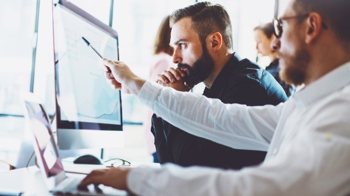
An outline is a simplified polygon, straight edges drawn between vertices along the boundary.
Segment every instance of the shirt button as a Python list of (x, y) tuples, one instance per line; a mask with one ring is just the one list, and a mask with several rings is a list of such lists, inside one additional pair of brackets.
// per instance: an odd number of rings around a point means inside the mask
[(325, 137), (326, 141), (328, 141), (328, 142), (332, 141), (333, 137), (332, 134), (328, 133), (327, 133)]
[(131, 185), (131, 190), (136, 190), (137, 186), (134, 184)]

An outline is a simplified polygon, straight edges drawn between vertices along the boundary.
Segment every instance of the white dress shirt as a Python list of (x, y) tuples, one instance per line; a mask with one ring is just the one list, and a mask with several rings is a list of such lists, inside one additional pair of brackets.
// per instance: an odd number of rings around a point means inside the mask
[(202, 137), (235, 148), (254, 150), (269, 150), (265, 162), (256, 167), (250, 167), (237, 171), (198, 167), (183, 168), (171, 164), (167, 164), (160, 168), (141, 167), (131, 170), (128, 176), (128, 186), (135, 193), (141, 195), (236, 195), (240, 196), (251, 195), (295, 195), (340, 196), (350, 194), (350, 62), (324, 76), (293, 95), (286, 103), (272, 106), (247, 107), (243, 105), (233, 104), (224, 104), (217, 99), (208, 99), (197, 94), (177, 92), (169, 88), (164, 88), (148, 82), (145, 83), (138, 95), (141, 101), (166, 120), (179, 128), (197, 136)]

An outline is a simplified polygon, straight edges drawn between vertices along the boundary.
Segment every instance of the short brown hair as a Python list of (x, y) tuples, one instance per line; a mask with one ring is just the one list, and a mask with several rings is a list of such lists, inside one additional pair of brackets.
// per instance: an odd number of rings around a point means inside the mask
[(172, 14), (170, 22), (171, 26), (175, 23), (183, 18), (187, 17), (191, 18), (193, 22), (192, 27), (198, 34), (202, 43), (205, 43), (205, 40), (208, 35), (216, 31), (220, 32), (222, 35), (225, 43), (228, 48), (233, 49), (232, 32), (232, 28), (230, 19), (228, 14), (224, 7), (218, 4), (213, 5), (209, 2), (200, 2), (190, 6), (177, 10)]
[(334, 31), (339, 41), (344, 44), (345, 48), (350, 48), (350, 21), (349, 23), (350, 15), (350, 0), (295, 0), (294, 3), (293, 8), (300, 14), (308, 13), (313, 12), (317, 12), (324, 19), (325, 23), (328, 27)]
[(169, 45), (170, 43), (171, 29), (169, 19), (170, 21), (170, 16), (166, 16), (162, 21), (158, 29), (156, 36), (154, 45), (154, 49), (153, 53), (155, 54), (159, 54), (160, 52), (164, 52), (172, 56), (173, 52), (173, 48)]

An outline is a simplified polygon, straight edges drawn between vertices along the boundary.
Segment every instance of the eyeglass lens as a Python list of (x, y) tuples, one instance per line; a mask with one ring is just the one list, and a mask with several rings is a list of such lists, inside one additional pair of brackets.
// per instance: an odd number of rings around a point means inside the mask
[(282, 27), (280, 23), (280, 20), (276, 19), (274, 21), (274, 33), (276, 37), (276, 38), (280, 38), (282, 33)]

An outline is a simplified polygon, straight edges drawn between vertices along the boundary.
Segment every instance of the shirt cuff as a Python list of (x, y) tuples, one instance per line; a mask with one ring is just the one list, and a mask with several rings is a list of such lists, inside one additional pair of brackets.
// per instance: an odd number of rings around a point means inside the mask
[(146, 185), (146, 184), (148, 177), (151, 172), (155, 170), (155, 168), (145, 166), (141, 166), (139, 167), (138, 167), (131, 169), (127, 177), (127, 185), (130, 191), (135, 194), (138, 195), (145, 195), (146, 192), (151, 190), (147, 190), (146, 187), (150, 188)]

